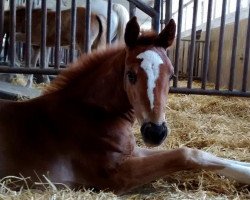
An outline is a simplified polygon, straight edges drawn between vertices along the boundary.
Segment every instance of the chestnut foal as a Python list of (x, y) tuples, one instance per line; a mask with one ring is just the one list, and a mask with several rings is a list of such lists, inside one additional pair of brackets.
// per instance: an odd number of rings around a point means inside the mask
[(202, 169), (213, 170), (217, 173), (233, 178), (241, 182), (250, 183), (250, 163), (239, 162), (220, 158), (196, 149), (183, 148), (166, 151), (159, 151), (137, 147), (132, 131), (132, 126), (136, 117), (141, 125), (141, 131), (144, 141), (151, 146), (160, 145), (167, 136), (168, 130), (165, 121), (164, 109), (170, 84), (170, 80), (174, 72), (172, 65), (166, 53), (166, 49), (174, 42), (176, 25), (172, 19), (159, 35), (153, 32), (140, 34), (140, 29), (135, 17), (128, 22), (125, 33), (126, 46), (114, 47), (87, 55), (82, 56), (79, 61), (62, 73), (51, 85), (43, 95), (35, 99), (21, 102), (0, 101), (0, 172), (1, 176), (21, 174), (36, 179), (34, 172), (48, 175), (51, 181), (65, 183), (71, 186), (82, 185), (99, 189), (107, 189), (118, 193), (122, 193), (176, 171)]

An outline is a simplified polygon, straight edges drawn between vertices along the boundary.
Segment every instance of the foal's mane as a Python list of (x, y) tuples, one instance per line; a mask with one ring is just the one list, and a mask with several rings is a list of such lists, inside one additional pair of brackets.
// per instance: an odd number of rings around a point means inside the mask
[(46, 94), (54, 92), (63, 88), (75, 80), (79, 78), (79, 77), (84, 78), (84, 76), (90, 73), (99, 67), (103, 61), (104, 61), (111, 58), (117, 52), (125, 48), (124, 46), (115, 46), (117, 47), (112, 47), (105, 50), (100, 50), (92, 52), (94, 53), (88, 54), (83, 54), (76, 62), (69, 65), (68, 68), (61, 72), (53, 82), (44, 89), (44, 94)]
[[(80, 77), (82, 78), (86, 75), (90, 73), (100, 66), (102, 66), (102, 62), (114, 56), (117, 52), (122, 50), (123, 48), (125, 52), (125, 46), (120, 44), (121, 45), (111, 46), (104, 50), (97, 50), (90, 54), (84, 54), (74, 63), (70, 65), (67, 69), (60, 73), (56, 79), (48, 86), (44, 89), (44, 94), (48, 94), (56, 91), (61, 89), (65, 87), (72, 82)], [(137, 44), (135, 45), (145, 46), (154, 44), (155, 38), (157, 37), (157, 33), (156, 33), (152, 31), (143, 31), (140, 35), (135, 43)]]

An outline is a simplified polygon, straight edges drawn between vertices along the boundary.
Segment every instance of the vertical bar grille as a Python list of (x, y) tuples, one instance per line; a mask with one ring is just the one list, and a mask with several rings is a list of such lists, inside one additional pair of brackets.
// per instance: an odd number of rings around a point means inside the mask
[(76, 39), (76, 17), (77, 13), (76, 6), (76, 0), (72, 0), (71, 9), (71, 33), (70, 50), (70, 62), (73, 62), (75, 58), (75, 51), (76, 45), (75, 47)]
[(85, 45), (84, 49), (85, 53), (89, 53), (91, 49), (90, 46), (90, 28), (91, 8), (90, 0), (86, 0), (86, 6), (85, 21), (85, 41), (84, 45)]
[(4, 1), (2, 1), (4, 0), (0, 1), (0, 54), (1, 56), (3, 42), (4, 32), (3, 34), (4, 28)]
[(224, 39), (224, 34), (225, 24), (226, 8), (227, 4), (227, 0), (223, 0), (222, 7), (222, 12), (221, 19), (220, 30), (219, 43), (218, 52), (217, 63), (216, 78), (215, 89), (218, 90), (219, 90), (220, 86), (221, 74), (222, 56), (223, 55)]
[[(166, 1), (165, 2), (165, 24), (169, 22), (168, 21), (172, 18), (172, 0), (168, 0)], [(163, 8), (163, 3), (162, 5)], [(163, 0), (161, 1), (163, 2)], [(163, 13), (162, 14), (163, 16)]]
[(129, 14), (131, 19), (133, 16), (135, 16), (136, 8), (135, 4), (134, 4), (130, 2), (129, 5)]
[(107, 44), (110, 44), (111, 42), (111, 12), (112, 0), (108, 0), (107, 16)]
[(46, 27), (47, 23), (47, 6), (46, 2), (48, 1), (42, 1), (42, 6), (41, 4), (42, 12), (42, 16), (41, 33), (41, 68), (46, 68), (44, 67), (48, 64), (46, 60), (47, 59), (49, 59), (46, 57), (50, 55), (47, 55), (46, 50), (46, 35), (47, 29), (46, 31), (47, 25)]
[(160, 23), (160, 19), (159, 21), (160, 17), (160, 0), (157, 1), (157, 0), (154, 2), (154, 8), (156, 12), (156, 14), (152, 20), (152, 25), (154, 30), (158, 33), (159, 33)]
[(61, 0), (57, 0), (56, 3), (56, 35), (55, 52), (55, 68), (57, 68), (57, 70), (60, 66), (60, 50), (61, 34)]
[(248, 74), (249, 67), (250, 51), (250, 4), (249, 6), (248, 21), (247, 36), (246, 40), (245, 55), (244, 65), (243, 74), (242, 91), (245, 92), (246, 92), (247, 88)]
[(25, 67), (29, 68), (31, 64), (31, 33), (32, 21), (31, 16), (32, 18), (32, 0), (26, 0), (26, 4), (25, 19), (26, 35), (26, 46), (25, 50), (26, 48), (25, 61)]
[[(181, 38), (182, 19), (183, 13), (183, 0), (179, 0), (178, 16), (178, 20), (177, 37), (176, 41), (175, 58), (175, 67), (174, 72), (175, 70), (175, 76), (173, 82), (173, 87), (177, 87), (178, 82), (179, 66), (179, 53)], [(184, 51), (184, 46), (183, 49)]]
[(232, 49), (231, 62), (230, 75), (229, 86), (229, 90), (232, 91), (234, 86), (235, 70), (236, 61), (236, 57), (237, 41), (239, 25), (240, 11), (240, 6), (241, 0), (237, 0), (236, 12), (235, 14), (234, 31), (233, 40)]
[(204, 89), (206, 88), (207, 76), (209, 61), (210, 42), (210, 37), (211, 21), (211, 16), (212, 10), (213, 0), (209, 0), (208, 5), (207, 23), (206, 28), (206, 33), (205, 44), (204, 61), (203, 70), (202, 85), (202, 89)]
[(198, 0), (194, 0), (193, 18), (192, 25), (191, 42), (189, 58), (188, 69), (188, 81), (187, 86), (188, 88), (192, 88), (193, 74), (194, 61), (195, 51), (196, 35), (196, 26), (197, 16), (198, 4)]
[(15, 66), (15, 58), (16, 42), (16, 1), (14, 0), (10, 0), (10, 26), (11, 24), (10, 29), (10, 66), (13, 67)]

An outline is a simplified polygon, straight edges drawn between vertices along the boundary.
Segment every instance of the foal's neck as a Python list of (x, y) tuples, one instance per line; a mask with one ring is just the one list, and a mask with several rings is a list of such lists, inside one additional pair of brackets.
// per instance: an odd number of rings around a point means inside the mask
[(62, 87), (57, 91), (61, 99), (70, 102), (77, 102), (90, 107), (99, 108), (106, 112), (111, 113), (124, 113), (129, 112), (133, 109), (130, 104), (126, 93), (124, 89), (124, 83), (125, 57), (126, 55), (124, 47), (117, 48), (113, 48), (106, 50), (102, 53), (95, 53), (82, 59), (72, 66), (72, 70), (73, 72), (62, 74), (55, 83), (56, 86), (58, 81), (60, 83), (60, 79), (64, 80), (68, 78)]

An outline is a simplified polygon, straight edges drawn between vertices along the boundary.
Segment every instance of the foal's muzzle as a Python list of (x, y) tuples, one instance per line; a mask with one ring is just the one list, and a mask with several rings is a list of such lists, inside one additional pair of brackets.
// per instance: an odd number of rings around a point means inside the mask
[(141, 128), (141, 132), (143, 137), (144, 142), (147, 144), (155, 146), (159, 145), (163, 142), (167, 135), (168, 131), (167, 127), (165, 123), (165, 122), (160, 125), (155, 124), (150, 122), (146, 123), (144, 123)]

